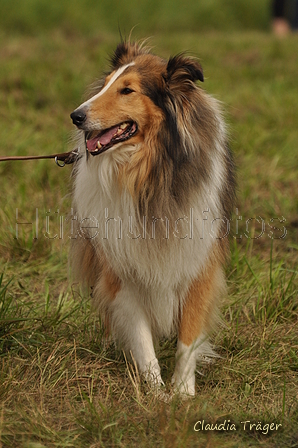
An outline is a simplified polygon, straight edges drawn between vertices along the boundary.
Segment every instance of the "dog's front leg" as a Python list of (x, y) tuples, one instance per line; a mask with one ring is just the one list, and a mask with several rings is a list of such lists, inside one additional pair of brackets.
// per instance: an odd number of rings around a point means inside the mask
[(175, 371), (172, 379), (172, 383), (175, 387), (176, 391), (183, 395), (188, 395), (195, 396), (195, 373), (197, 361), (201, 358), (204, 362), (209, 362), (211, 357), (217, 356), (215, 352), (213, 351), (209, 342), (203, 334), (197, 338), (189, 345), (185, 344), (179, 339), (177, 344), (176, 361)]
[(225, 288), (224, 276), (221, 266), (214, 263), (207, 269), (191, 284), (184, 302), (180, 322), (176, 358), (176, 365), (172, 381), (176, 390), (182, 394), (191, 395), (195, 395), (195, 373), (197, 361), (203, 361), (208, 362), (213, 357), (217, 356), (206, 338), (206, 335), (212, 326), (212, 322), (214, 319), (214, 310), (217, 298), (222, 294)]
[(142, 303), (138, 298), (137, 292), (133, 286), (125, 285), (117, 294), (110, 305), (109, 309), (111, 320), (113, 334), (128, 354), (130, 353), (137, 364), (139, 371), (147, 382), (154, 387), (158, 387), (164, 384), (161, 377), (160, 369), (154, 348), (150, 322)]

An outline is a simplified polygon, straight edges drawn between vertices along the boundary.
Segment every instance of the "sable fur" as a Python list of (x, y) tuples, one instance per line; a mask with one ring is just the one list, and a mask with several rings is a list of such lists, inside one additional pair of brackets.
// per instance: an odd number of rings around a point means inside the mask
[[(235, 187), (233, 161), (228, 146), (225, 126), (219, 103), (195, 83), (204, 80), (202, 67), (196, 60), (181, 54), (166, 60), (152, 54), (145, 48), (135, 43), (120, 42), (111, 60), (111, 71), (102, 82), (99, 92), (76, 109), (87, 116), (81, 125), (78, 136), (83, 157), (75, 168), (73, 200), (79, 222), (95, 222), (97, 227), (78, 232), (71, 257), (76, 278), (92, 286), (94, 299), (103, 314), (109, 317), (113, 334), (127, 352), (131, 351), (142, 373), (155, 384), (163, 384), (153, 345), (154, 338), (178, 333), (178, 357), (173, 379), (176, 388), (183, 393), (194, 394), (194, 366), (199, 357), (213, 353), (205, 339), (216, 314), (217, 302), (225, 290), (223, 265), (228, 254), (228, 243), (225, 224), (229, 220), (233, 204)], [(115, 145), (102, 154), (88, 154), (85, 149), (85, 137), (127, 121), (138, 125), (136, 134), (126, 141)], [(196, 216), (190, 229), (192, 214)]]

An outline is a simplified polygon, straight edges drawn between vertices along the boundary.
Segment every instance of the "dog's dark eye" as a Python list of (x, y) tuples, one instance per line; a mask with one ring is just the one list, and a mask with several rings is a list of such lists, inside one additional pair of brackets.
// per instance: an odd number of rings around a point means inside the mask
[(127, 88), (123, 88), (120, 93), (124, 95), (128, 95), (134, 92), (132, 89), (125, 87)]

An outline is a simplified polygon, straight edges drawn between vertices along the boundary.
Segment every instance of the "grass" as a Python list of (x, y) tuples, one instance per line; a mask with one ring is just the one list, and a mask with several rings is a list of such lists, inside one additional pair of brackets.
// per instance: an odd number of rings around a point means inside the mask
[[(221, 307), (225, 323), (213, 337), (220, 357), (212, 366), (203, 368), (204, 376), (197, 375), (197, 396), (184, 402), (176, 398), (170, 403), (161, 402), (139, 382), (137, 372), (114, 347), (103, 340), (100, 320), (76, 284), (69, 282), (67, 257), (70, 235), (70, 168), (58, 169), (52, 161), (1, 163), (0, 230), (0, 448), (149, 446), (168, 447), (295, 447), (298, 443), (297, 371), (298, 367), (297, 323), (298, 299), (297, 261), (298, 257), (297, 130), (297, 35), (280, 40), (252, 25), (241, 31), (231, 22), (232, 32), (226, 33), (227, 25), (215, 32), (212, 20), (219, 24), (215, 14), (210, 20), (212, 31), (196, 31), (192, 26), (175, 34), (166, 24), (162, 33), (150, 15), (144, 29), (154, 33), (154, 50), (165, 57), (186, 49), (200, 57), (206, 79), (203, 87), (224, 103), (231, 132), (231, 144), (238, 168), (238, 197), (231, 226), (231, 259), (227, 269), (229, 295)], [(79, 30), (80, 10), (72, 11), (63, 2), (47, 4), (44, 14), (50, 19), (44, 24), (41, 13), (20, 2), (20, 12), (9, 10), (0, 37), (1, 72), (0, 79), (1, 155), (53, 153), (70, 149), (72, 126), (68, 115), (81, 100), (84, 90), (106, 68), (107, 56), (118, 41), (118, 35), (108, 18), (102, 30), (94, 30), (95, 19), (88, 7)], [(161, 342), (158, 353), (164, 380), (169, 384), (174, 365), (175, 340)], [(202, 421), (212, 424), (228, 421), (236, 425), (237, 431), (194, 431), (195, 422)], [(283, 424), (280, 428), (264, 434), (255, 428), (244, 430), (242, 421)], [(54, 26), (57, 14), (68, 19)], [(225, 18), (232, 8), (226, 1)], [(251, 2), (252, 8), (259, 7), (261, 2)], [(86, 32), (89, 19), (93, 31)], [(135, 36), (147, 37), (136, 29)], [(127, 10), (120, 4), (118, 12)], [(19, 222), (16, 229), (16, 208)], [(98, 8), (108, 8), (104, 2)]]
[(45, 0), (14, 0), (14, 9), (9, 0), (2, 0), (2, 14), (0, 19), (1, 27), (9, 33), (34, 35), (47, 32), (53, 29), (61, 29), (69, 35), (94, 36), (110, 34), (112, 30), (117, 30), (118, 25), (122, 31), (128, 33), (136, 24), (144, 33), (155, 33), (161, 30), (174, 33), (187, 29), (193, 31), (219, 30), (263, 29), (269, 26), (269, 10), (270, 0), (259, 2), (255, 0), (238, 0), (237, 8), (232, 0), (206, 0), (182, 2), (181, 0), (131, 0), (127, 2), (119, 0), (83, 0), (79, 2), (72, 0), (62, 0), (50, 3)]

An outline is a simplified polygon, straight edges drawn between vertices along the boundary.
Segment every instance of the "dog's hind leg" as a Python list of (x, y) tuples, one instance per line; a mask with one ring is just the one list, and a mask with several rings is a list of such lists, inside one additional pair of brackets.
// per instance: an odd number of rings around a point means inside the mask
[(223, 292), (224, 286), (224, 279), (222, 269), (219, 265), (211, 266), (207, 269), (191, 284), (184, 302), (180, 320), (176, 358), (176, 365), (172, 381), (176, 390), (180, 393), (188, 395), (195, 395), (195, 376), (196, 364), (198, 360), (206, 361), (216, 355), (206, 337), (214, 319), (215, 302), (219, 295)]
[(116, 338), (128, 354), (131, 354), (137, 365), (139, 370), (146, 382), (153, 386), (158, 387), (164, 384), (161, 377), (159, 364), (155, 353), (151, 328), (150, 320), (140, 300), (138, 300), (138, 294), (133, 285), (125, 284), (121, 289), (116, 296), (111, 302), (108, 310), (111, 321), (112, 331)]

